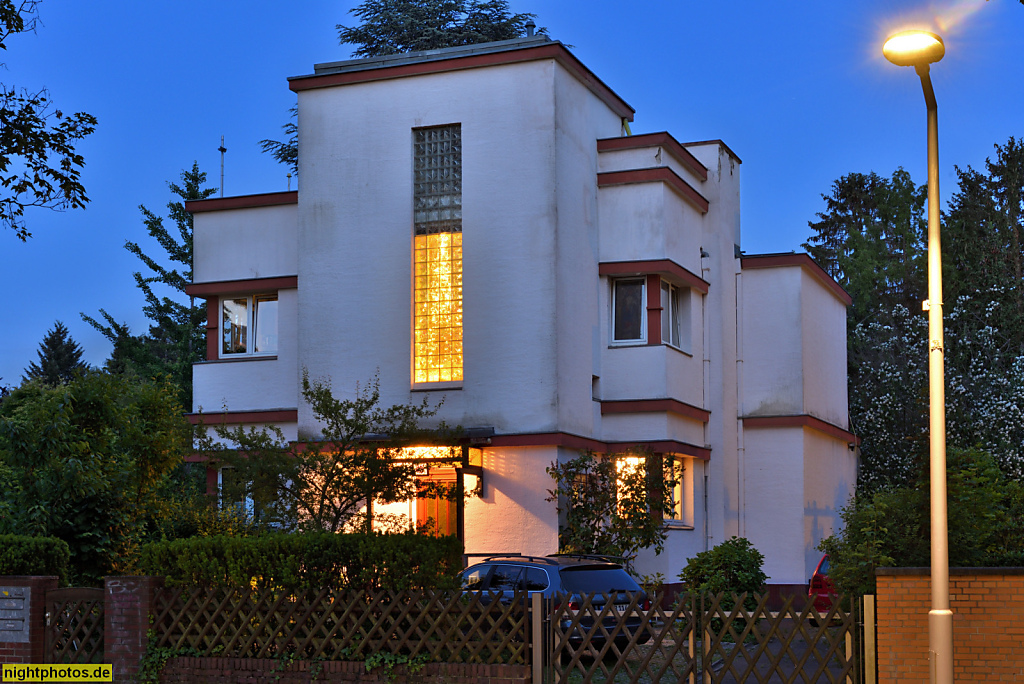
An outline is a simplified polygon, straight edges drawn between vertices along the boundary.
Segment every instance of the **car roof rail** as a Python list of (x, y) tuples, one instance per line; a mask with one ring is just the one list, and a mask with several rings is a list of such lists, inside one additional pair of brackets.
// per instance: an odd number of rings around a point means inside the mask
[(516, 555), (506, 554), (501, 554), (481, 559), (479, 562), (491, 562), (497, 560), (512, 562), (521, 561), (543, 563), (549, 565), (556, 565), (557, 561), (549, 557), (545, 557), (514, 554)]
[(558, 553), (547, 556), (550, 558), (572, 558), (576, 559), (601, 561), (620, 565), (624, 565), (627, 559), (623, 557), (617, 556), (598, 554), (570, 553)]

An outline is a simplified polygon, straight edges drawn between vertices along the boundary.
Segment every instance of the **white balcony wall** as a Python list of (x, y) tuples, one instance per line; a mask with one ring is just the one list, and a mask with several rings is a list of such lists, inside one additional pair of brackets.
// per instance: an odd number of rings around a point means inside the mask
[(296, 275), (298, 267), (298, 246), (297, 227), (298, 209), (296, 204), (264, 207), (201, 212), (194, 215), (194, 282), (199, 283)]

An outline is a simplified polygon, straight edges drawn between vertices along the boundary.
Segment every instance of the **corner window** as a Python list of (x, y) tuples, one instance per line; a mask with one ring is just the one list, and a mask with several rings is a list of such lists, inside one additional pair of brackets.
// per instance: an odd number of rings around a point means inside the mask
[(272, 354), (278, 351), (278, 294), (265, 294), (240, 297), (230, 297), (222, 299), (221, 352), (224, 356), (262, 354)]
[(612, 314), (613, 342), (617, 343), (630, 342), (643, 342), (645, 338), (645, 311), (644, 300), (645, 280), (641, 278), (629, 278), (612, 280)]
[(661, 285), (661, 326), (662, 342), (680, 348), (680, 321), (681, 317), (680, 310), (680, 288), (662, 280)]

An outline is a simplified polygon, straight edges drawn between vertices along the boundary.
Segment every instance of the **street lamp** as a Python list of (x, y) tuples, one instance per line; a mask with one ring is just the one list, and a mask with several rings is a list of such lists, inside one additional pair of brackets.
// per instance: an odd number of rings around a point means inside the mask
[(932, 682), (939, 684), (953, 684), (952, 613), (949, 602), (949, 582), (946, 471), (943, 323), (938, 159), (937, 106), (929, 73), (929, 64), (940, 60), (946, 51), (940, 36), (924, 31), (905, 31), (891, 36), (883, 45), (883, 53), (889, 61), (899, 66), (913, 66), (921, 80), (927, 108), (928, 206), (928, 298), (923, 306), (929, 313), (929, 387), (931, 538), (931, 609), (929, 613), (929, 658)]

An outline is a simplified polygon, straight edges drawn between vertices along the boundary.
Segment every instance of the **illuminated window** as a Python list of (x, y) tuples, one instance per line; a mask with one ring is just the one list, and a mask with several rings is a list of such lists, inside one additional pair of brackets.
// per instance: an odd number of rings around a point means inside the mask
[(414, 383), (459, 382), (463, 379), (462, 300), (461, 125), (414, 129)]
[(278, 342), (278, 300), (277, 293), (251, 296), (226, 298), (222, 299), (222, 320), (221, 331), (222, 339), (221, 354), (226, 355), (257, 354), (271, 354), (277, 352)]
[(650, 458), (634, 456), (619, 457), (616, 461), (620, 501), (622, 496), (637, 497), (650, 497), (650, 492), (645, 489), (653, 484), (646, 476), (648, 467), (656, 467), (659, 462), (662, 468), (662, 481), (667, 483), (664, 493), (666, 497), (662, 513), (666, 521), (684, 522), (685, 509), (684, 490), (684, 467), (681, 459), (666, 455), (661, 457), (655, 456)]

